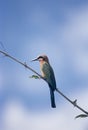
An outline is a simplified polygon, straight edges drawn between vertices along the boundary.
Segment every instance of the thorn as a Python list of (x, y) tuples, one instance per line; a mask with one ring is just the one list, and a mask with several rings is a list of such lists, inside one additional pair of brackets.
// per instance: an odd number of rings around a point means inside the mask
[(25, 61), (24, 64), (25, 68), (27, 68), (27, 65)]
[(5, 53), (4, 55), (7, 57), (9, 55)]
[(76, 98), (73, 102), (74, 108), (77, 104), (77, 100)]

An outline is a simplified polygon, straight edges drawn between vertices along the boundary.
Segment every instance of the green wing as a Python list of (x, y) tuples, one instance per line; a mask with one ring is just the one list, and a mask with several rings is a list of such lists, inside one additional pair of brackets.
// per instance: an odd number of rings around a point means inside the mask
[(52, 68), (50, 65), (51, 64), (45, 63), (44, 62), (42, 69), (43, 72), (47, 81), (54, 91), (56, 87), (56, 83), (53, 69)]

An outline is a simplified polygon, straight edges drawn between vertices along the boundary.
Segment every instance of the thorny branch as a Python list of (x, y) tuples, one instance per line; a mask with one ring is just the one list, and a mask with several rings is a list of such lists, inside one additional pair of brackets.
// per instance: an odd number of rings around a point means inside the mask
[[(75, 107), (82, 111), (82, 112), (86, 114), (81, 114), (77, 116), (76, 117), (76, 118), (83, 117), (88, 117), (88, 112), (84, 110), (84, 109), (77, 105), (77, 99), (73, 101), (71, 100), (66, 96), (57, 88), (56, 87), (56, 91), (62, 96)], [(33, 69), (30, 67), (24, 62), (24, 63), (15, 58), (7, 53), (7, 52), (0, 50), (0, 53), (6, 56), (7, 57), (8, 57), (18, 63), (22, 65), (26, 68), (33, 72), (34, 73), (42, 79), (47, 82), (42, 76)]]

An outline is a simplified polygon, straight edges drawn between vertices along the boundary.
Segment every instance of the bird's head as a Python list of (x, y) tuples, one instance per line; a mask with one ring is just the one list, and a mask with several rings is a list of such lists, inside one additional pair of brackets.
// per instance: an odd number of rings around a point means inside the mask
[(49, 63), (49, 60), (47, 56), (45, 55), (39, 55), (38, 57), (31, 61), (40, 61), (38, 62), (44, 61), (48, 63)]

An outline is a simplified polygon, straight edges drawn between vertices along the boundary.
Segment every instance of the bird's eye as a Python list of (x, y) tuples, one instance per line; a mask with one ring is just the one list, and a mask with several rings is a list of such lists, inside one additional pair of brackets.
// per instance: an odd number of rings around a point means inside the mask
[(43, 57), (44, 62), (45, 60), (45, 58)]

